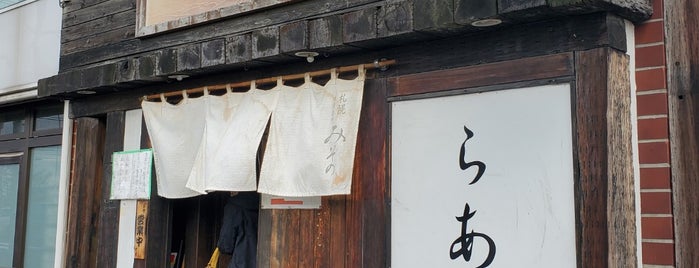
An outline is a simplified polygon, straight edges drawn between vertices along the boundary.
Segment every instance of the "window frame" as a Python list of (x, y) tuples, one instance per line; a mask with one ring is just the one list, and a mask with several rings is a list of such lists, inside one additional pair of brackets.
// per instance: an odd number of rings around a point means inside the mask
[(146, 25), (147, 17), (147, 0), (136, 0), (136, 24), (135, 37), (143, 37), (159, 33), (161, 33), (214, 21), (224, 18), (239, 16), (263, 9), (288, 4), (294, 2), (304, 1), (302, 0), (266, 0), (262, 1), (256, 0), (246, 0), (247, 2), (226, 7), (207, 11), (199, 14), (188, 16), (183, 16), (178, 19), (150, 25)]
[[(36, 107), (49, 107), (54, 105), (58, 106), (62, 104), (55, 104), (48, 102), (29, 104), (19, 108), (15, 107), (2, 108), (0, 112), (7, 111), (14, 111), (19, 110), (24, 111), (25, 127), (24, 132), (0, 136), (0, 154), (17, 153), (18, 156), (5, 159), (0, 159), (0, 164), (6, 163), (19, 163), (19, 177), (17, 199), (17, 205), (15, 227), (13, 257), (13, 267), (23, 267), (26, 243), (28, 199), (29, 195), (29, 174), (31, 157), (30, 155), (32, 148), (51, 146), (62, 146), (62, 127), (57, 129), (50, 129), (39, 131), (34, 131), (34, 123)], [(17, 162), (10, 162), (17, 158)]]

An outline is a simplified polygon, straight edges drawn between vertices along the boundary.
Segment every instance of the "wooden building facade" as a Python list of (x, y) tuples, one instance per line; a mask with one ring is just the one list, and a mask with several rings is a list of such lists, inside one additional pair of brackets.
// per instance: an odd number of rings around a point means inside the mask
[[(320, 210), (260, 209), (257, 254), (257, 267), (397, 267), (398, 259), (409, 255), (395, 247), (400, 243), (396, 223), (397, 152), (398, 106), (408, 102), (465, 96), (487, 96), (521, 90), (525, 96), (534, 96), (534, 89), (561, 87), (568, 123), (570, 154), (570, 233), (572, 257), (564, 261), (578, 267), (636, 267), (642, 265), (639, 205), (644, 192), (640, 190), (634, 71), (639, 64), (633, 31), (654, 13), (653, 1), (463, 0), (446, 1), (304, 0), (248, 1), (175, 19), (154, 20), (147, 11), (151, 0), (73, 0), (64, 5), (59, 74), (39, 81), (39, 96), (70, 100), (70, 114), (74, 124), (72, 170), (65, 250), (64, 267), (168, 267), (170, 252), (180, 251), (185, 267), (205, 267), (218, 241), (224, 194), (215, 193), (186, 199), (169, 199), (158, 196), (155, 187), (150, 201), (110, 200), (113, 152), (151, 147), (151, 139), (138, 111), (143, 96), (376, 62), (395, 60), (395, 64), (367, 72), (359, 124), (351, 195), (323, 196)], [(696, 171), (696, 125), (682, 123), (694, 120), (692, 101), (696, 98), (691, 71), (668, 64), (668, 92), (680, 92), (670, 109), (673, 151), (672, 174), (689, 174), (673, 178), (676, 212), (675, 234), (677, 255), (672, 257), (677, 267), (693, 267), (697, 257), (683, 251), (696, 243), (696, 211), (687, 206), (695, 200), (693, 175)], [(696, 39), (667, 53), (679, 66), (692, 66), (697, 60)], [(137, 208), (147, 210), (144, 248), (134, 254), (134, 230)], [(686, 10), (675, 18), (691, 18), (699, 9), (689, 0), (665, 6), (665, 13)], [(531, 99), (541, 107), (562, 100), (544, 94)], [(686, 38), (691, 32), (687, 26), (687, 32), (670, 30), (667, 38)], [(457, 211), (446, 216), (458, 226), (448, 233), (458, 236), (459, 225), (452, 217), (462, 215)], [(296, 52), (318, 52), (311, 63)], [(455, 246), (438, 249), (448, 259)], [(463, 140), (461, 151), (461, 164), (467, 142)], [(468, 265), (476, 266), (484, 260), (467, 261)], [(511, 120), (494, 116), (492, 122)], [(460, 255), (447, 261), (463, 262)], [(676, 82), (679, 89), (669, 89)]]

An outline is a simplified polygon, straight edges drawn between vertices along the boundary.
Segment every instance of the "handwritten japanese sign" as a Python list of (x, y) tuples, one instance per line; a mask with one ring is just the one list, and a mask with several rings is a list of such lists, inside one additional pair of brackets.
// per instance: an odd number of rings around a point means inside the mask
[(576, 267), (573, 147), (570, 95), (570, 85), (564, 84), (486, 92), (482, 93), (393, 102), (391, 115), (391, 267)]
[(150, 199), (151, 185), (152, 163), (153, 156), (151, 148), (143, 150), (116, 152), (112, 155), (112, 170), (111, 199)]
[(134, 249), (134, 259), (145, 259), (146, 251), (146, 242), (147, 238), (146, 233), (148, 213), (148, 201), (143, 200), (139, 200), (137, 203), (135, 230)]

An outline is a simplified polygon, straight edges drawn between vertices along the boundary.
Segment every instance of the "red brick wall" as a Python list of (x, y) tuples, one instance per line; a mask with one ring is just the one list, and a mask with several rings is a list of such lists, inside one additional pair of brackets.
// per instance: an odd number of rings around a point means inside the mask
[(670, 158), (667, 91), (666, 80), (663, 8), (663, 0), (653, 0), (654, 14), (650, 20), (636, 26), (635, 34), (636, 50), (636, 67), (638, 127), (641, 192), (641, 213), (642, 259), (644, 265), (659, 265), (654, 267), (674, 267), (673, 217), (672, 212)]

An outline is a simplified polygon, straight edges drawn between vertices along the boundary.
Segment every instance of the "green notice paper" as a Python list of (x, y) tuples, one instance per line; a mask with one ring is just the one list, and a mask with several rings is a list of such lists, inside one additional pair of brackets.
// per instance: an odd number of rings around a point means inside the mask
[(152, 149), (144, 149), (142, 150), (126, 151), (113, 153), (112, 158), (112, 181), (110, 199), (150, 199), (153, 156)]

